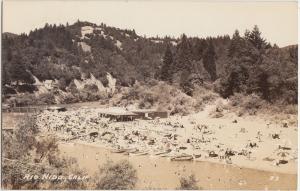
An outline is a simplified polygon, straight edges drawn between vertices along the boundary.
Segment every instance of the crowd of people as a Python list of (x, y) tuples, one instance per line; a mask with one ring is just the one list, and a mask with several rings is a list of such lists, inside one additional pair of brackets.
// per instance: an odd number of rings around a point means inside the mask
[[(253, 161), (257, 159), (255, 155), (263, 144), (263, 140), (266, 135), (259, 131), (252, 137), (243, 138), (243, 134), (249, 133), (245, 128), (235, 128), (235, 134), (227, 133), (231, 135), (224, 135), (224, 132), (227, 127), (220, 125), (211, 125), (201, 124), (193, 120), (183, 120), (182, 117), (174, 116), (164, 119), (124, 121), (112, 121), (108, 118), (101, 116), (101, 109), (91, 108), (84, 109), (70, 110), (62, 112), (54, 111), (44, 111), (38, 115), (37, 123), (40, 129), (45, 131), (54, 133), (64, 141), (80, 140), (105, 146), (117, 152), (129, 154), (138, 154), (168, 157), (172, 159), (179, 157), (186, 156), (192, 157), (194, 161), (211, 160), (231, 164), (234, 158)], [(291, 148), (287, 146), (281, 145), (272, 154), (264, 157), (265, 160), (277, 165), (288, 163)], [(269, 139), (273, 141), (279, 140), (279, 134), (274, 138), (270, 133)], [(233, 126), (237, 126), (237, 121), (235, 121)], [(234, 142), (239, 139), (238, 145)]]

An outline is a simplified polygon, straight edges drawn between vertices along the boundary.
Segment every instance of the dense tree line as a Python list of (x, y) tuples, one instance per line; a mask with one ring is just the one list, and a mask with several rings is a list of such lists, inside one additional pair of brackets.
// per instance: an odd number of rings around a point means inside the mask
[[(137, 35), (134, 30), (124, 30), (102, 24), (98, 26), (92, 23), (79, 21), (71, 25), (52, 25), (46, 24), (43, 28), (32, 31), (28, 34), (14, 35), (3, 34), (2, 44), (3, 70), (2, 85), (21, 84), (34, 84), (32, 74), (42, 81), (48, 79), (57, 79), (63, 84), (61, 89), (65, 89), (75, 79), (80, 79), (83, 73), (87, 76), (92, 74), (106, 84), (106, 72), (111, 73), (117, 80), (117, 84), (121, 86), (132, 86), (136, 80), (146, 82), (152, 79), (162, 80), (180, 88), (188, 95), (192, 95), (195, 86), (200, 86), (205, 82), (214, 84), (216, 90), (224, 97), (228, 97), (236, 93), (250, 94), (255, 93), (270, 102), (280, 101), (291, 103), (297, 103), (297, 46), (292, 46), (280, 48), (276, 45), (272, 45), (263, 38), (257, 26), (251, 31), (247, 30), (242, 37), (238, 30), (231, 36), (223, 36), (203, 38), (193, 37), (189, 38), (184, 34), (178, 39), (169, 37), (159, 38), (148, 38)], [(93, 32), (82, 37), (81, 30), (82, 26), (90, 26), (94, 28)], [(90, 47), (90, 51), (84, 51), (79, 44), (84, 43)], [(4, 88), (4, 93), (10, 92)]]
[(270, 102), (280, 101), (286, 103), (297, 103), (297, 60), (292, 58), (297, 58), (298, 46), (292, 46), (280, 49), (276, 45), (272, 46), (263, 39), (257, 26), (255, 26), (252, 31), (246, 31), (242, 38), (237, 30), (234, 34), (228, 50), (229, 61), (226, 67), (228, 67), (220, 79), (220, 92), (225, 98), (236, 93), (252, 94), (253, 93), (257, 94), (262, 98)]
[[(161, 76), (161, 80), (167, 81), (171, 83), (176, 83), (176, 78), (172, 77), (173, 74), (178, 77), (177, 71), (180, 71), (180, 85), (185, 92), (190, 95), (194, 89), (192, 84), (193, 76), (199, 77), (201, 83), (204, 80), (214, 82), (217, 91), (224, 97), (228, 97), (237, 93), (250, 94), (254, 93), (258, 95), (263, 99), (270, 102), (293, 103), (297, 103), (297, 58), (298, 46), (296, 45), (283, 48), (279, 48), (276, 44), (273, 46), (262, 37), (258, 27), (255, 25), (252, 31), (246, 31), (244, 36), (240, 36), (239, 31), (235, 32), (230, 40), (226, 35), (225, 37), (201, 39), (189, 39), (183, 34), (179, 43), (172, 53), (168, 47), (165, 51)], [(198, 70), (201, 65), (210, 76), (205, 78), (205, 73)], [(220, 50), (216, 50), (218, 46)]]

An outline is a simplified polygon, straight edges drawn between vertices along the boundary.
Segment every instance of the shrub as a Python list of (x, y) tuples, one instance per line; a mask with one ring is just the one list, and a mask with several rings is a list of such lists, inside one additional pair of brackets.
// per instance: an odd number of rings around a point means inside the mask
[(59, 89), (64, 90), (66, 90), (67, 86), (66, 80), (64, 78), (60, 78), (58, 82), (58, 85)]
[(255, 94), (248, 95), (238, 94), (234, 94), (234, 95), (230, 97), (230, 105), (235, 108), (235, 109), (240, 117), (241, 116), (245, 114), (254, 115), (256, 114), (258, 110), (262, 108), (263, 106), (267, 106), (267, 102), (265, 101)]
[(230, 97), (230, 105), (234, 107), (240, 105), (241, 105), (241, 104), (243, 100), (243, 96), (244, 98), (243, 94), (236, 93), (235, 95), (234, 93), (234, 95)]
[(47, 93), (43, 93), (38, 95), (37, 98), (38, 104), (55, 104), (56, 102), (55, 97), (53, 92), (49, 92)]
[(87, 92), (93, 93), (97, 93), (98, 91), (99, 90), (97, 85), (93, 84), (86, 84), (85, 86), (84, 84), (84, 89), (83, 90)]
[(170, 85), (165, 82), (152, 80), (147, 83), (141, 83), (137, 82), (131, 87), (124, 87), (120, 89), (117, 94), (115, 94), (112, 100), (112, 105), (117, 106), (122, 106), (135, 105), (142, 109), (155, 109), (163, 111), (168, 111), (172, 115), (177, 114), (186, 115), (191, 113), (200, 111), (205, 104), (215, 101), (218, 95), (211, 90), (207, 87), (203, 87), (197, 86), (193, 93), (193, 97), (190, 96), (181, 91), (179, 88), (174, 85)]
[(119, 190), (132, 189), (135, 187), (137, 180), (137, 172), (129, 162), (124, 160), (116, 163), (109, 162), (99, 169), (95, 176), (96, 189), (107, 190)]
[(29, 93), (33, 93), (34, 91), (38, 91), (37, 90), (36, 86), (29, 84), (24, 84), (22, 85), (18, 85), (16, 88), (19, 93), (24, 93), (28, 92)]
[(74, 95), (78, 94), (79, 92), (74, 81), (72, 81), (66, 89), (66, 90), (70, 92)]
[(79, 101), (78, 98), (71, 93), (69, 92), (67, 92), (63, 97), (63, 103), (68, 103), (66, 104), (71, 103), (75, 103)]
[(22, 107), (30, 105), (36, 104), (36, 97), (32, 94), (27, 93), (23, 94), (18, 94), (15, 96), (13, 96), (6, 100), (7, 104), (19, 107)]
[[(61, 174), (66, 176), (73, 175), (74, 175), (82, 177), (87, 175), (86, 171), (82, 169), (79, 168), (77, 161), (75, 158), (65, 157), (57, 157), (57, 155), (52, 155), (51, 159), (52, 171), (57, 171), (56, 173)], [(60, 181), (58, 180), (52, 181), (50, 185), (48, 185), (47, 189), (64, 189), (81, 190), (85, 190), (88, 188), (89, 184), (89, 179), (82, 180), (76, 179), (70, 179), (66, 181)], [(54, 174), (53, 172), (51, 173)]]
[(298, 111), (297, 105), (287, 105), (284, 107), (285, 113), (293, 115), (297, 115)]
[(194, 174), (189, 175), (191, 176), (185, 177), (181, 177), (180, 180), (180, 185), (179, 189), (182, 190), (197, 190), (201, 189), (197, 186), (197, 182), (195, 178)]
[(189, 96), (184, 93), (179, 89), (164, 82), (152, 81), (147, 84), (143, 84), (137, 83), (132, 87), (124, 89), (120, 92), (122, 96), (121, 100), (115, 101), (115, 103), (124, 106), (136, 103), (139, 108), (153, 109), (157, 109), (163, 111), (167, 111), (171, 114), (182, 114), (184, 115), (189, 113), (195, 111), (196, 105), (195, 99)]
[[(28, 159), (30, 156), (30, 151), (34, 149), (36, 144), (36, 136), (38, 132), (35, 126), (35, 119), (30, 116), (25, 116), (18, 126), (18, 128), (14, 134), (10, 136), (4, 135), (3, 138), (3, 153), (2, 174), (2, 183), (5, 188), (20, 189), (27, 184), (23, 179), (25, 173), (29, 173), (27, 171), (36, 172), (36, 168), (34, 166), (28, 171), (29, 166), (25, 163), (28, 163)], [(23, 164), (22, 161), (27, 161)]]
[(86, 174), (83, 170), (78, 168), (77, 161), (71, 158), (60, 158), (56, 139), (52, 136), (40, 137), (39, 131), (36, 127), (36, 123), (35, 116), (29, 115), (24, 117), (14, 134), (3, 134), (3, 139), (2, 147), (3, 145), (2, 177), (2, 186), (6, 189), (87, 189), (87, 182), (75, 179), (70, 181), (66, 181), (57, 179), (53, 180), (44, 180), (40, 179), (36, 180), (32, 179), (24, 179), (26, 174), (35, 175), (48, 174), (69, 176), (69, 174), (79, 175), (82, 176)]
[(246, 96), (243, 101), (243, 105), (246, 109), (250, 110), (253, 109), (257, 109), (261, 108), (264, 104), (265, 103), (260, 97), (255, 94), (251, 94), (251, 95)]
[(193, 98), (197, 100), (196, 101), (202, 104), (206, 104), (214, 102), (219, 96), (215, 92), (214, 93), (211, 89), (199, 86), (197, 87), (196, 87), (193, 93)]
[(35, 147), (36, 142), (36, 138), (35, 138), (39, 131), (36, 127), (35, 123), (36, 119), (34, 116), (30, 115), (24, 115), (20, 120), (18, 124), (18, 127), (13, 135), (9, 136), (3, 136), (3, 156), (9, 158), (14, 159), (21, 158), (27, 155), (29, 151), (30, 150)]
[(212, 118), (219, 118), (224, 116), (223, 112), (226, 108), (227, 109), (225, 105), (223, 104), (221, 100), (219, 101), (218, 101), (215, 107), (209, 114)]
[(12, 87), (6, 86), (2, 86), (3, 90), (2, 88), (3, 94), (3, 95), (10, 94), (17, 94), (16, 90)]
[[(171, 114), (179, 114), (186, 115), (196, 110), (195, 109), (194, 107), (195, 105), (195, 100), (190, 97), (186, 95), (181, 92), (175, 97), (173, 97), (173, 98), (168, 106), (169, 108), (173, 106), (173, 109), (171, 110), (170, 111)], [(163, 104), (162, 105), (163, 107)]]

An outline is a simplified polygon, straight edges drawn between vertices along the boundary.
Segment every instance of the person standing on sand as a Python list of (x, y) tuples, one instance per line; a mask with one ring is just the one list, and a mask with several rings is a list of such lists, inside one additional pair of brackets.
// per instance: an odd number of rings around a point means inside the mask
[(259, 130), (257, 133), (257, 137), (255, 138), (258, 138), (259, 142), (262, 142), (261, 139), (262, 134)]

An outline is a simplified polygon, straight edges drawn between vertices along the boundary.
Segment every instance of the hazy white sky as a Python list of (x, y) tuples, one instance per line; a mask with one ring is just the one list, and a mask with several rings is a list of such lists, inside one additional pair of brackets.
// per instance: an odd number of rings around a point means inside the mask
[(227, 34), (232, 35), (235, 29), (239, 29), (242, 34), (247, 28), (251, 30), (256, 23), (262, 32), (264, 37), (272, 43), (276, 43), (280, 46), (284, 46), (297, 43), (297, 1), (281, 2), (265, 2), (213, 1), (178, 1), (131, 1), (72, 1), (68, 0), (62, 1), (42, 1), (6, 0), (3, 4), (3, 32), (11, 32), (19, 34), (23, 32), (27, 33), (31, 30), (37, 27), (43, 27), (47, 21), (49, 24), (60, 23), (65, 24), (66, 22), (73, 23), (78, 19), (82, 21), (89, 21), (98, 24), (103, 22), (110, 26), (133, 29), (140, 35), (153, 36), (163, 36), (168, 35), (177, 37), (184, 32), (189, 36), (195, 36), (202, 37), (222, 35)]

